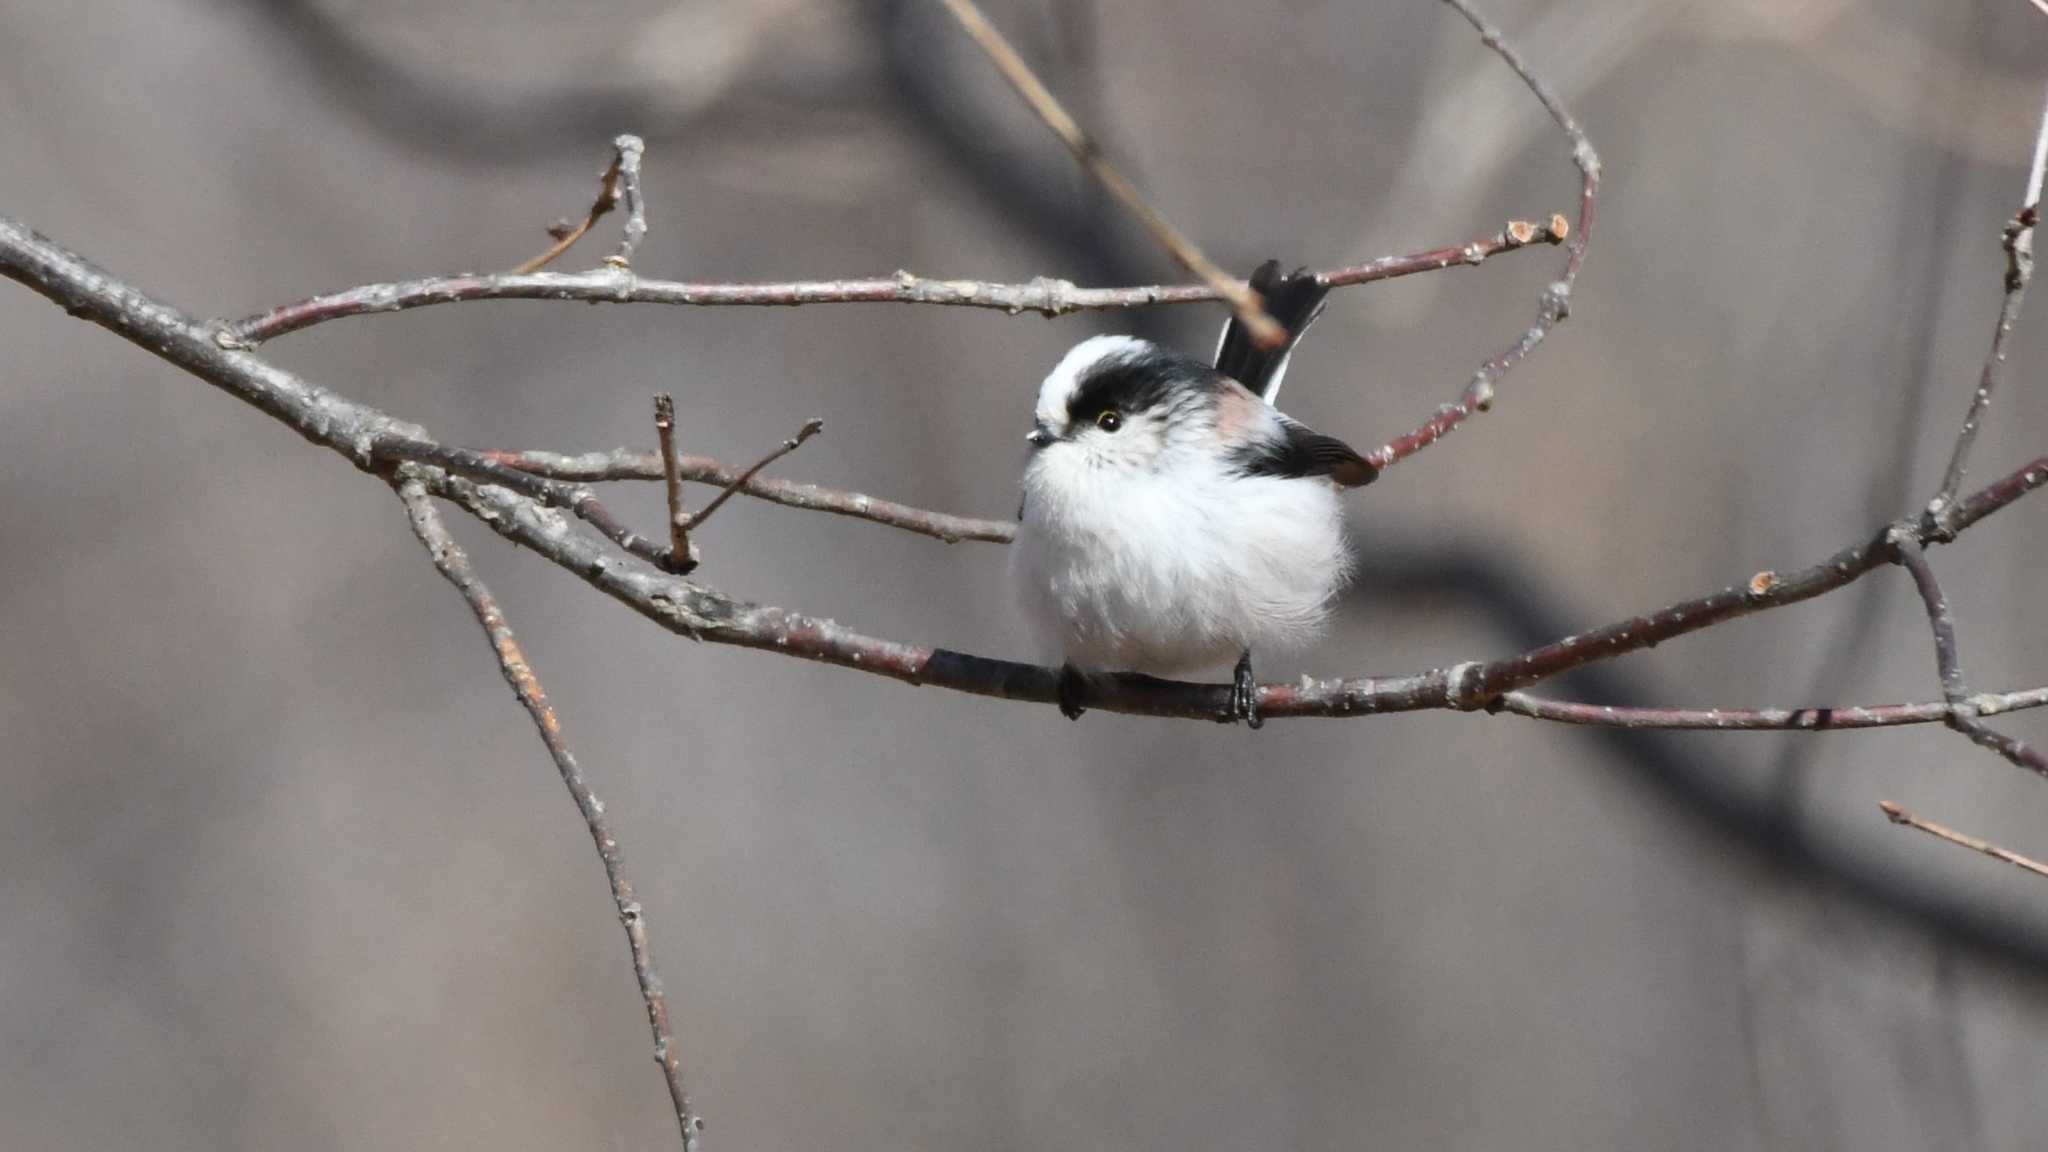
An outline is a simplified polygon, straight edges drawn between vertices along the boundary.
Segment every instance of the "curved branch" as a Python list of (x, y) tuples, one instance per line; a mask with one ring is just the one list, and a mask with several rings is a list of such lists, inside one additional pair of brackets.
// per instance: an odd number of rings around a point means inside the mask
[[(887, 278), (748, 283), (694, 283), (642, 278), (624, 268), (604, 267), (580, 273), (527, 273), (463, 274), (367, 285), (312, 297), (214, 326), (222, 347), (250, 349), (277, 337), (337, 319), (470, 301), (521, 299), (707, 307), (775, 307), (813, 304), (892, 303), (974, 308), (1057, 317), (1081, 311), (1220, 301), (1220, 293), (1208, 284), (1083, 288), (1065, 280), (1038, 278), (1024, 284), (928, 278), (901, 271)], [(1546, 225), (1514, 220), (1497, 233), (1463, 244), (1332, 269), (1316, 274), (1325, 283), (1340, 288), (1459, 266), (1475, 266), (1493, 256), (1533, 245), (1565, 243), (1568, 227), (1562, 217), (1552, 216)]]
[[(1479, 32), (1482, 42), (1506, 63), (1532, 93), (1568, 139), (1573, 162), (1582, 176), (1577, 227), (1570, 231), (1562, 274), (1543, 293), (1537, 319), (1510, 347), (1481, 366), (1456, 400), (1439, 408), (1435, 414), (1414, 431), (1389, 441), (1366, 457), (1380, 471), (1443, 439), (1475, 414), (1490, 410), (1497, 384), (1524, 359), (1569, 315), (1571, 295), (1583, 264), (1591, 232), (1602, 167), (1591, 140), (1557, 95), (1504, 39), (1499, 29), (1480, 16), (1465, 0), (1443, 0)], [(1554, 234), (1564, 234), (1560, 219), (1551, 228)]]

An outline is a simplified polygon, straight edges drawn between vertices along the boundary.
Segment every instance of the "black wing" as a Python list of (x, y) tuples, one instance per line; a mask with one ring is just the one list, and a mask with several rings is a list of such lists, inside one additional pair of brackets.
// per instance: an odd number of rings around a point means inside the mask
[(1216, 370), (1236, 380), (1270, 404), (1275, 401), (1294, 345), (1320, 314), (1330, 289), (1304, 268), (1282, 275), (1278, 260), (1269, 260), (1258, 267), (1250, 277), (1250, 286), (1261, 296), (1265, 309), (1289, 333), (1286, 342), (1279, 349), (1261, 350), (1244, 327), (1233, 317), (1224, 328), (1215, 359)]
[(1244, 474), (1278, 476), (1293, 478), (1326, 476), (1345, 487), (1361, 487), (1376, 478), (1379, 469), (1338, 438), (1318, 433), (1283, 415), (1280, 419), (1281, 437), (1249, 445), (1237, 452), (1236, 462)]

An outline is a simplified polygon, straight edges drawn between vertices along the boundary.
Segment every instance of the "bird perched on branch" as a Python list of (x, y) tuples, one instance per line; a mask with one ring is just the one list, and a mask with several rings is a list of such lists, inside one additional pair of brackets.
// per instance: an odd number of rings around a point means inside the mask
[(1288, 336), (1278, 348), (1263, 349), (1235, 318), (1225, 326), (1213, 366), (1144, 340), (1123, 336), (1094, 336), (1073, 347), (1045, 378), (1037, 399), (1010, 571), (1019, 601), (1044, 654), (1062, 665), (1060, 709), (1077, 719), (1087, 676), (1102, 672), (1183, 675), (1236, 661), (1230, 710), (1223, 718), (1259, 726), (1251, 653), (1299, 646), (1316, 637), (1350, 571), (1339, 492), (1374, 480), (1376, 467), (1344, 443), (1311, 430), (1273, 407), (1296, 341), (1320, 313), (1329, 290), (1304, 269), (1285, 275), (1269, 260), (1249, 281)]

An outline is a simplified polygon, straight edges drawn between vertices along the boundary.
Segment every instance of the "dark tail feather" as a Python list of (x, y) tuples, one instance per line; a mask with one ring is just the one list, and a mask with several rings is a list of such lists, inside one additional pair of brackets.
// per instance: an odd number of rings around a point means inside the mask
[(1281, 347), (1269, 350), (1259, 348), (1247, 330), (1233, 317), (1225, 326), (1214, 361), (1217, 370), (1234, 379), (1270, 403), (1276, 399), (1293, 347), (1311, 324), (1320, 315), (1330, 288), (1317, 282), (1316, 277), (1305, 268), (1282, 274), (1278, 260), (1269, 260), (1258, 267), (1250, 276), (1250, 285), (1261, 297), (1267, 312), (1286, 329), (1289, 338)]

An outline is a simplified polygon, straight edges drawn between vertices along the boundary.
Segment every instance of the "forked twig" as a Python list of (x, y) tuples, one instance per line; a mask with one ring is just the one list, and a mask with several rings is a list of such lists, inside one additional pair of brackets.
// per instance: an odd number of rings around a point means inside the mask
[(512, 274), (525, 275), (539, 271), (567, 251), (603, 216), (609, 213), (623, 201), (628, 208), (628, 219), (619, 247), (605, 262), (619, 268), (628, 267), (634, 249), (646, 231), (644, 205), (641, 198), (639, 176), (644, 144), (636, 135), (621, 135), (615, 139), (613, 159), (601, 176), (599, 192), (583, 220), (573, 225), (558, 225), (552, 230), (556, 242), (542, 253), (516, 267)]

